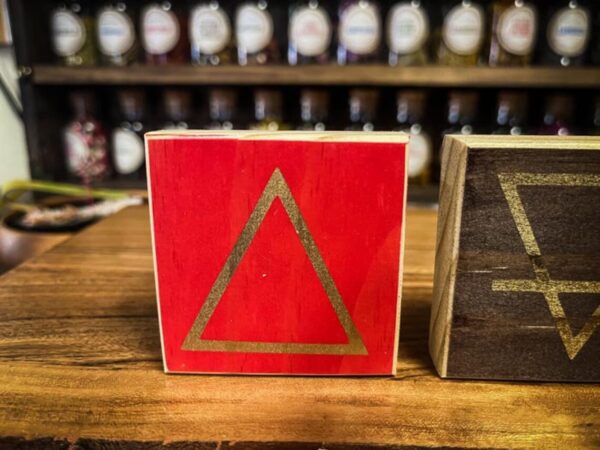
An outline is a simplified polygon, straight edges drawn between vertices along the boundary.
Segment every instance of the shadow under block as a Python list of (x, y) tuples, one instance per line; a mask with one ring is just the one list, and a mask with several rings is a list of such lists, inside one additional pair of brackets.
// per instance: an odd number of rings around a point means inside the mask
[(600, 137), (521, 137), (475, 136), (470, 137), (449, 137), (444, 141), (433, 302), (430, 331), (430, 352), (440, 376), (452, 378), (600, 382)]
[(406, 136), (390, 133), (353, 133), (162, 132), (146, 135), (157, 284), (165, 372), (334, 375), (395, 375), (399, 329), (400, 281), (406, 194)]

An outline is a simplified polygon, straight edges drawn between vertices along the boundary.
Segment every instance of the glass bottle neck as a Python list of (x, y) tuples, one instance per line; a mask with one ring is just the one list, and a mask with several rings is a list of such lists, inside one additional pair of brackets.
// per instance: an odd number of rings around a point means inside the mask
[(278, 108), (274, 105), (257, 104), (255, 108), (255, 119), (258, 121), (263, 121), (267, 120), (272, 121), (281, 121), (282, 117), (282, 113), (280, 108)]
[(229, 108), (222, 104), (217, 102), (211, 102), (209, 109), (209, 116), (212, 121), (231, 121), (233, 118), (233, 111)]
[(272, 121), (281, 121), (283, 116), (282, 111), (282, 100), (281, 93), (276, 91), (258, 91), (255, 95), (255, 119), (258, 121), (263, 121), (267, 120)]
[(459, 105), (451, 105), (449, 109), (448, 116), (448, 123), (454, 125), (459, 124), (463, 125), (464, 124), (470, 124), (473, 120), (472, 115), (464, 114)]
[(370, 93), (362, 93), (350, 97), (349, 106), (349, 111), (350, 121), (354, 123), (360, 123), (373, 122), (376, 110), (376, 98)]
[(301, 120), (306, 123), (310, 123), (323, 122), (327, 119), (328, 113), (329, 97), (327, 92), (314, 90), (306, 90), (301, 93), (300, 104), (300, 112)]

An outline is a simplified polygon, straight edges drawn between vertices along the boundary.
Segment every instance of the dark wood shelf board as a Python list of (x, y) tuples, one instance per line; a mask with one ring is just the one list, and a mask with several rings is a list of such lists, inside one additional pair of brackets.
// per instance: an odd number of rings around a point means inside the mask
[(33, 82), (38, 85), (111, 84), (129, 85), (133, 84), (156, 85), (171, 84), (194, 85), (354, 85), (446, 87), (522, 87), (535, 88), (552, 87), (575, 88), (600, 88), (600, 68), (512, 67), (508, 68), (427, 66), (419, 67), (390, 67), (385, 65), (327, 66), (233, 66), (205, 67), (181, 66), (167, 66), (157, 67), (140, 65), (122, 68), (100, 67), (67, 67), (47, 65), (37, 65), (33, 71)]

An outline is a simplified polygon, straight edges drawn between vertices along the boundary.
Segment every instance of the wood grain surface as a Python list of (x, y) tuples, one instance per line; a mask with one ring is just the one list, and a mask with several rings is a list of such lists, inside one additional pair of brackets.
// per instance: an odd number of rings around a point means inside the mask
[(452, 300), (454, 296), (454, 292), (458, 255), (461, 216), (464, 194), (464, 181), (467, 153), (460, 142), (456, 141), (446, 144), (442, 157), (442, 165), (444, 169), (441, 173), (440, 186), (440, 199), (437, 225), (436, 250), (433, 295), (431, 314), (429, 345), (430, 354), (438, 372), (442, 376), (446, 376), (452, 313)]
[(165, 375), (162, 371), (146, 207), (125, 210), (0, 278), (0, 436), (0, 448), (157, 448), (164, 444), (169, 448), (272, 449), (355, 449), (453, 446), (495, 448), (592, 448), (600, 445), (600, 387), (592, 385), (560, 384), (520, 384), (440, 380), (426, 352), (432, 284), (435, 211), (409, 210), (398, 370), (396, 378), (352, 378), (256, 377)]
[(432, 319), (431, 351), (440, 375), (450, 377), (491, 379), (600, 382), (600, 238), (600, 138), (487, 138), (464, 139), (453, 137), (445, 141), (436, 269), (437, 280)]

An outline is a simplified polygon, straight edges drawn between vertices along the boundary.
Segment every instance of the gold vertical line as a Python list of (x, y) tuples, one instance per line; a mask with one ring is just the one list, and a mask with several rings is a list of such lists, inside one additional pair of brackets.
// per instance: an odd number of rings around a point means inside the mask
[(541, 256), (539, 248), (534, 235), (533, 234), (531, 225), (526, 214), (520, 197), (517, 190), (517, 184), (515, 174), (510, 174), (502, 173), (498, 175), (501, 186), (510, 209), (515, 223), (528, 255), (532, 257), (537, 257)]
[[(335, 283), (331, 277), (327, 267), (309, 230), (298, 206), (293, 197), (288, 189), (283, 189), (280, 198), (290, 218), (303, 246), (320, 281), (325, 290), (336, 313), (349, 339), (349, 344), (354, 350), (366, 355), (366, 349), (343, 301)], [(288, 186), (281, 174), (283, 185)]]
[(194, 340), (200, 337), (220, 300), (236, 269), (252, 241), (270, 206), (277, 195), (277, 188), (279, 169), (276, 169), (271, 176), (257, 203), (233, 248), (215, 281), (195, 321), (182, 346), (184, 350), (193, 348)]

